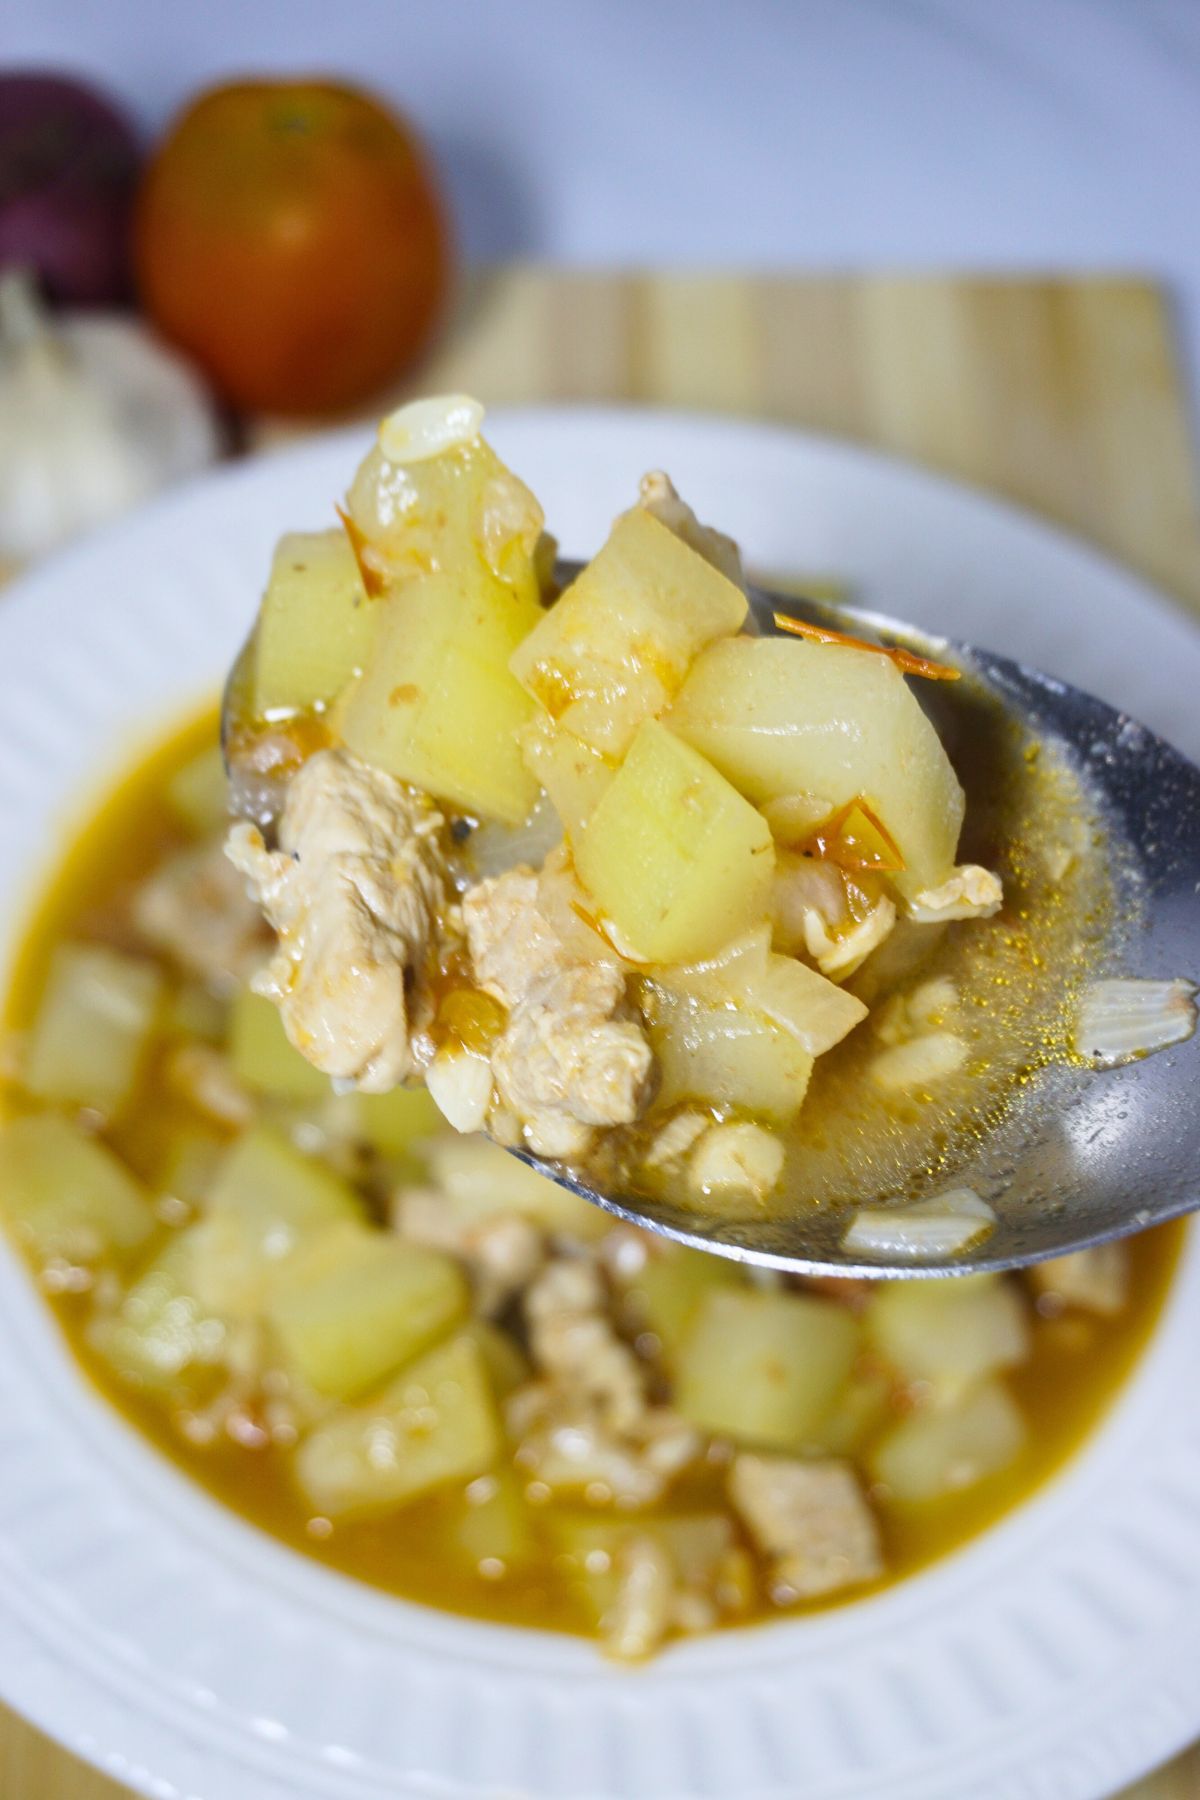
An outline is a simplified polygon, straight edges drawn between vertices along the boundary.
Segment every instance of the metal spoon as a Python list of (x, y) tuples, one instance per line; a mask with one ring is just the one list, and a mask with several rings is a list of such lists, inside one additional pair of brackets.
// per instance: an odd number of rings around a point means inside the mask
[[(528, 1165), (620, 1218), (701, 1250), (792, 1273), (900, 1277), (955, 1274), (1011, 1268), (1104, 1242), (1200, 1208), (1200, 1038), (1111, 1070), (1047, 1070), (1021, 1105), (929, 1192), (967, 1186), (994, 1208), (996, 1227), (980, 1244), (939, 1264), (861, 1258), (842, 1249), (850, 1207), (888, 1199), (875, 1193), (847, 1194), (847, 1209), (813, 1208), (801, 1192), (762, 1216), (693, 1210), (644, 1193), (602, 1192), (542, 1158), (515, 1151)], [(1200, 770), (1134, 720), (1061, 681), (965, 643), (931, 638), (881, 614), (751, 590), (752, 615), (763, 633), (775, 632), (776, 613), (894, 645), (962, 667), (967, 681), (917, 685), (939, 731), (951, 738), (987, 715), (1005, 718), (1034, 740), (1062, 749), (1099, 804), (1111, 844), (1128, 868), (1127, 893), (1137, 892), (1136, 920), (1118, 919), (1124, 933), (1116, 974), (1164, 980), (1200, 971)], [(222, 721), (226, 747), (239, 712), (249, 645), (228, 682)], [(268, 824), (274, 796), (269, 783), (240, 793), (241, 808)]]

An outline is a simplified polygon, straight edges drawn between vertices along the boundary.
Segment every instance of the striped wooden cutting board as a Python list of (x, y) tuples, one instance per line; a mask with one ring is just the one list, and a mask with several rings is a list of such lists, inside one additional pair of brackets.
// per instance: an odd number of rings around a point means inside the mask
[[(798, 424), (897, 452), (1021, 503), (1089, 538), (1200, 613), (1200, 533), (1196, 477), (1166, 302), (1152, 283), (1126, 277), (1073, 280), (879, 276), (832, 278), (592, 274), (519, 266), (481, 273), (465, 283), (452, 328), (410, 388), (477, 392), (491, 404), (615, 400), (743, 414)], [(0, 1708), (0, 1800), (116, 1800), (127, 1791), (79, 1763)], [(1132, 1789), (1122, 1800), (1200, 1800), (1199, 1747)], [(265, 423), (251, 430), (252, 443), (272, 442), (283, 433)]]

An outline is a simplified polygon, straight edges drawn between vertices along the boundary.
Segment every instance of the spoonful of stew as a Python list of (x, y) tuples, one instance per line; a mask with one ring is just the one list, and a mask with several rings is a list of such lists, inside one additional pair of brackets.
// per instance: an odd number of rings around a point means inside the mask
[(484, 440), (478, 403), (454, 396), (417, 402), (386, 418), (329, 530), (289, 534), (279, 544), (256, 625), (227, 685), (222, 731), (237, 817), (227, 848), (277, 935), (277, 950), (255, 985), (278, 1005), (291, 1043), (338, 1084), (376, 1093), (423, 1082), (452, 1126), (495, 1141), (610, 1211), (706, 1250), (795, 1272), (905, 1275), (1001, 1268), (1085, 1248), (1200, 1203), (1193, 969), (1200, 936), (1200, 770), (1104, 703), (987, 651), (923, 637), (884, 616), (780, 597), (749, 583), (734, 542), (700, 521), (662, 473), (648, 474), (590, 563), (560, 563), (536, 499)]

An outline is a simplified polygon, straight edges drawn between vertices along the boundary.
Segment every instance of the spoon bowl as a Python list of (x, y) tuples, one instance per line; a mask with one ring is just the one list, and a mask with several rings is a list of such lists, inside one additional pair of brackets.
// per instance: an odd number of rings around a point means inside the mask
[[(1182, 1215), (1200, 1205), (1200, 1054), (1194, 1039), (1107, 1070), (1064, 1066), (1043, 1071), (1026, 1095), (929, 1193), (967, 1186), (993, 1209), (996, 1225), (978, 1244), (946, 1260), (913, 1262), (893, 1255), (864, 1258), (842, 1247), (851, 1207), (881, 1204), (884, 1193), (847, 1193), (844, 1206), (813, 1207), (799, 1191), (760, 1215), (715, 1210), (710, 1198), (704, 1214), (649, 1194), (602, 1191), (555, 1163), (523, 1151), (512, 1152), (541, 1173), (624, 1220), (703, 1251), (789, 1273), (900, 1278), (955, 1275), (1012, 1268), (1089, 1247)], [(943, 737), (970, 730), (982, 697), (1034, 742), (1063, 755), (1101, 812), (1113, 862), (1122, 869), (1113, 921), (1113, 953), (1103, 973), (1157, 980), (1191, 976), (1200, 964), (1200, 770), (1135, 720), (1062, 681), (967, 643), (931, 638), (883, 614), (751, 589), (752, 616), (761, 633), (776, 632), (778, 615), (910, 650), (961, 669), (966, 680), (955, 683), (921, 683), (921, 698)], [(268, 780), (245, 781), (232, 765), (235, 806), (269, 830), (279, 790)], [(228, 679), (222, 723), (227, 752), (237, 729), (249, 644)], [(564, 564), (560, 577), (571, 580), (578, 565)]]

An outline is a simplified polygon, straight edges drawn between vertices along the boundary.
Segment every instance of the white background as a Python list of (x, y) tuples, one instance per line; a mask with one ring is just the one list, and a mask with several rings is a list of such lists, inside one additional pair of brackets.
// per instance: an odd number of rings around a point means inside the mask
[(461, 245), (470, 259), (522, 255), (600, 264), (753, 265), (774, 269), (884, 266), (1068, 270), (1130, 268), (1164, 279), (1178, 303), (1195, 396), (1200, 372), (1200, 0), (645, 0), (150, 0), (2, 0), (0, 54), (5, 62), (52, 60), (104, 78), (154, 128), (201, 82), (261, 70), (338, 72), (382, 89), (413, 116), (437, 146), (456, 207)]

